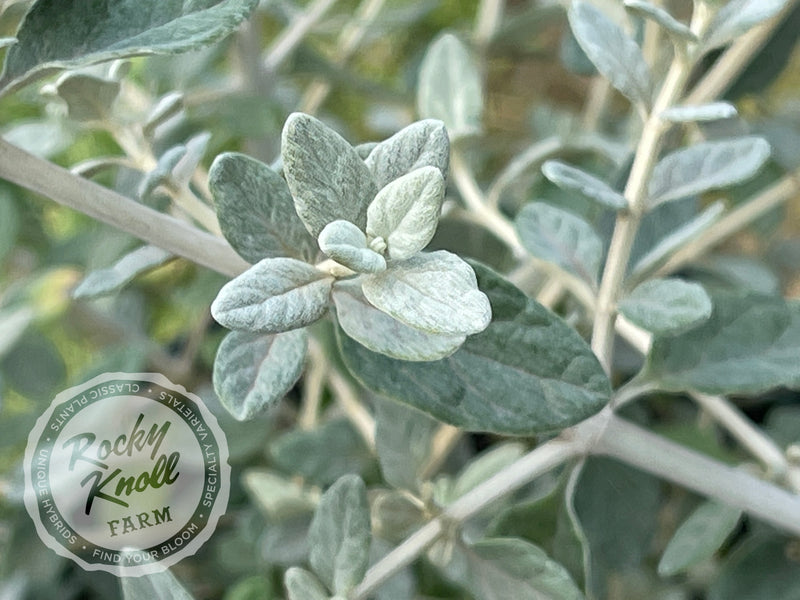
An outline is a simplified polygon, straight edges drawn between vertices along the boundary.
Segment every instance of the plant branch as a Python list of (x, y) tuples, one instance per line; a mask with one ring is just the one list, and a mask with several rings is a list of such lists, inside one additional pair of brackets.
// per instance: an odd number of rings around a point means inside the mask
[(482, 0), (479, 5), (474, 29), (473, 38), (477, 45), (486, 48), (491, 41), (500, 25), (505, 7), (505, 0)]
[(686, 104), (698, 105), (710, 102), (720, 97), (747, 67), (755, 56), (770, 38), (775, 30), (792, 10), (797, 3), (797, 0), (789, 0), (783, 10), (772, 19), (757, 26), (742, 36), (729, 47), (695, 86), (686, 98)]
[(303, 40), (310, 30), (314, 27), (330, 8), (336, 4), (337, 0), (315, 0), (284, 29), (268, 50), (264, 62), (264, 69), (267, 74), (272, 74), (279, 68)]
[(722, 217), (714, 227), (708, 229), (704, 234), (689, 242), (674, 253), (665, 264), (656, 271), (655, 276), (662, 277), (676, 271), (685, 265), (704, 255), (712, 248), (744, 229), (756, 220), (800, 193), (800, 183), (795, 175), (787, 175), (749, 200), (743, 203)]
[(332, 367), (328, 372), (327, 379), (339, 405), (343, 410), (348, 418), (362, 437), (371, 451), (375, 453), (375, 421), (362, 404), (356, 392), (344, 376)]
[(236, 254), (224, 239), (205, 232), (183, 221), (161, 213), (90, 181), (76, 176), (59, 166), (29, 154), (0, 138), (0, 177), (124, 231), (175, 254), (229, 276), (236, 276), (248, 268), (249, 264)]

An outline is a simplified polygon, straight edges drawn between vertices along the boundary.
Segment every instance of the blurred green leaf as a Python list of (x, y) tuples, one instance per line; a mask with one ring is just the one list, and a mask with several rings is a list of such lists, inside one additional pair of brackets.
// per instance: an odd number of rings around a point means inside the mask
[(712, 302), (704, 288), (698, 284), (677, 279), (651, 279), (636, 287), (632, 292), (620, 300), (618, 307), (620, 312), (632, 322), (646, 330), (659, 335), (678, 333), (700, 324), (711, 316)]
[(127, 254), (116, 262), (109, 268), (93, 271), (87, 275), (73, 291), (72, 296), (77, 299), (88, 299), (110, 294), (117, 291), (138, 276), (162, 265), (174, 258), (172, 254), (155, 246), (145, 245)]
[(120, 577), (123, 600), (193, 600), (193, 597), (168, 569), (162, 572), (136, 577)]
[(284, 581), (289, 600), (328, 600), (329, 597), (324, 588), (317, 578), (311, 573), (299, 567), (292, 567), (286, 571)]

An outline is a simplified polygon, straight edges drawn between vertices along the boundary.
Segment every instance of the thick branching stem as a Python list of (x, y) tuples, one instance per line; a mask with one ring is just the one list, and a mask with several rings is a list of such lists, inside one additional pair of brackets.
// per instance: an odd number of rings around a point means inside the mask
[(175, 254), (229, 276), (236, 276), (248, 268), (249, 264), (236, 254), (224, 239), (205, 232), (184, 221), (168, 216), (85, 179), (81, 178), (54, 164), (29, 154), (0, 138), (0, 177), (133, 235)]

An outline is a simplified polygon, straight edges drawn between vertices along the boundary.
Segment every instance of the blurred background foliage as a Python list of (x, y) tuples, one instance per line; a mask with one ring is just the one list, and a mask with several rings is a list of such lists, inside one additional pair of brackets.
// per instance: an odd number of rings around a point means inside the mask
[[(280, 598), (282, 569), (305, 561), (305, 533), (320, 489), (345, 472), (359, 472), (370, 484), (382, 483), (376, 459), (347, 420), (334, 415), (314, 432), (293, 429), (304, 380), (282, 404), (277, 415), (240, 424), (227, 415), (215, 398), (209, 380), (215, 352), (224, 332), (210, 317), (209, 305), (226, 278), (183, 260), (175, 260), (133, 281), (118, 293), (91, 300), (73, 300), (70, 294), (86, 273), (110, 265), (138, 244), (132, 237), (12, 185), (0, 181), (0, 598), (108, 599), (120, 596), (117, 580), (108, 574), (86, 572), (41, 544), (22, 505), (21, 461), (29, 430), (56, 393), (103, 371), (157, 371), (201, 395), (218, 417), (230, 443), (233, 474), (231, 503), (214, 536), (198, 554), (171, 569), (197, 598)], [(234, 35), (206, 49), (177, 56), (141, 58), (84, 70), (91, 77), (119, 83), (119, 93), (106, 102), (98, 88), (70, 104), (51, 79), (0, 99), (0, 134), (28, 151), (69, 168), (81, 165), (100, 183), (156, 207), (166, 207), (164, 192), (152, 180), (160, 156), (204, 132), (197, 159), (202, 172), (221, 151), (239, 150), (271, 164), (278, 155), (284, 118), (295, 109), (317, 113), (353, 143), (385, 138), (415, 119), (414, 97), (418, 67), (429, 42), (444, 29), (469, 39), (481, 4), (478, 0), (339, 0), (274, 70), (263, 64), (290, 21), (311, 2), (262, 0), (253, 17)], [(596, 152), (575, 151), (570, 158), (588, 169), (624, 172), (630, 125), (628, 103), (612, 95), (600, 120), (588, 123), (583, 104), (592, 86), (591, 67), (569, 32), (561, 2), (509, 0), (498, 32), (489, 40), (475, 41), (485, 78), (484, 130), (473, 151), (478, 179), (483, 184), (535, 141), (593, 133)], [(607, 598), (733, 598), (703, 592), (722, 567), (712, 561), (678, 579), (658, 579), (654, 566), (672, 530), (698, 501), (694, 496), (621, 466), (596, 459), (587, 464), (587, 492), (574, 500), (590, 515), (592, 502), (622, 502), (622, 523), (587, 523), (610, 533), (595, 572), (612, 574), (598, 586)], [(732, 203), (745, 198), (785, 171), (800, 168), (800, 6), (727, 93), (743, 115), (774, 146), (773, 164), (755, 179), (730, 193)], [(795, 203), (760, 220), (694, 269), (700, 280), (750, 286), (764, 292), (800, 296), (800, 205)], [(632, 418), (656, 422), (659, 432), (728, 462), (739, 463), (744, 456), (686, 403), (670, 398), (655, 398), (630, 410)], [(520, 535), (543, 545), (567, 565), (571, 557), (558, 555), (559, 502), (519, 504), (490, 524), (495, 534)], [(511, 263), (508, 250), (481, 227), (445, 219), (433, 243), (503, 268)], [(600, 218), (584, 200), (561, 191), (532, 169), (505, 188), (500, 204), (510, 215), (533, 197), (565, 205), (595, 222)], [(752, 536), (725, 567), (743, 578), (759, 565), (788, 572), (800, 553), (798, 547)], [(781, 391), (743, 403), (749, 414), (791, 443), (799, 440), (800, 416), (794, 395)], [(424, 598), (464, 598), (464, 592), (424, 561), (413, 571), (404, 572), (376, 598), (406, 598), (413, 588)], [(483, 449), (498, 447), (491, 435), (464, 436), (442, 471), (454, 474)], [(178, 90), (181, 108), (135, 143), (129, 133), (144, 126), (157, 101)], [(0, 0), (0, 37), (12, 36), (30, 1)], [(547, 498), (559, 483), (547, 480), (526, 491), (529, 498)], [(683, 210), (675, 202), (650, 233), (661, 237), (669, 213)], [(690, 2), (670, 2), (677, 16), (685, 16)], [(372, 4), (381, 8), (366, 24), (361, 12)], [(346, 48), (347, 33), (361, 36), (354, 48)], [(284, 490), (284, 501), (275, 502), (275, 488)], [(109, 160), (95, 167), (86, 163), (99, 157)], [(753, 554), (760, 542), (770, 551)], [(747, 522), (748, 532), (764, 526)], [(202, 179), (190, 183), (202, 192)], [(558, 309), (569, 315), (568, 301)]]

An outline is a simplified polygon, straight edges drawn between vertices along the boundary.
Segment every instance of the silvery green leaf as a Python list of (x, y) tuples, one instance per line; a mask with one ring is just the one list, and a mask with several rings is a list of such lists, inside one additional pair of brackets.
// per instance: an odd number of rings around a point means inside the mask
[(55, 90), (59, 97), (63, 99), (67, 106), (68, 116), (72, 119), (83, 121), (102, 121), (108, 118), (113, 104), (116, 99), (120, 89), (119, 81), (109, 80), (82, 73), (67, 73), (58, 79), (54, 85)]
[(146, 135), (151, 135), (159, 125), (164, 123), (177, 114), (183, 109), (183, 93), (175, 91), (166, 94), (160, 98), (147, 116), (143, 126), (143, 130)]
[(516, 442), (498, 444), (474, 458), (460, 471), (454, 483), (452, 490), (453, 499), (459, 498), (504, 468), (508, 466), (520, 458), (525, 454), (525, 448), (523, 444)]
[(219, 346), (214, 364), (213, 375), (214, 388), (223, 406), (238, 420), (242, 421), (251, 419), (272, 407), (292, 388), (302, 373), (306, 353), (307, 333), (301, 329), (273, 335), (264, 335), (241, 331), (229, 332)]
[(689, 27), (678, 21), (667, 11), (646, 1), (638, 0), (625, 0), (624, 4), (626, 9), (642, 17), (650, 20), (659, 25), (667, 34), (676, 39), (688, 42), (697, 42), (697, 36), (693, 33)]
[(655, 279), (644, 282), (619, 302), (618, 310), (630, 321), (646, 330), (659, 335), (677, 333), (698, 325), (710, 317), (712, 310), (712, 303), (707, 293), (701, 285), (677, 279)]
[(386, 271), (366, 277), (362, 280), (362, 289), (365, 296), (372, 305), (409, 326), (431, 333), (455, 335), (473, 334), (485, 330), (491, 319), (491, 308), (486, 295), (478, 289), (473, 268), (457, 256), (446, 251), (438, 251), (431, 253), (419, 254), (403, 262), (391, 263)]
[(419, 486), (419, 479), (422, 471), (429, 459), (435, 434), (439, 427), (439, 423), (424, 413), (398, 402), (380, 399), (375, 401), (376, 449), (384, 480), (395, 488), (417, 491)]
[(319, 234), (318, 243), (321, 250), (328, 256), (342, 265), (354, 271), (362, 273), (376, 273), (386, 269), (386, 262), (383, 256), (368, 247), (366, 235), (357, 227), (349, 221), (337, 220), (327, 224)]
[(427, 119), (413, 123), (386, 140), (374, 146), (369, 153), (365, 161), (372, 173), (379, 189), (398, 178), (416, 169), (427, 166), (437, 167), (444, 178), (447, 176), (449, 161), (449, 138), (443, 122), (435, 119)]
[(327, 486), (348, 473), (363, 473), (374, 467), (374, 457), (362, 438), (347, 418), (337, 418), (327, 421), (313, 429), (296, 429), (289, 431), (269, 444), (269, 453), (276, 466), (285, 472), (300, 475), (311, 484)]
[(227, 240), (242, 257), (253, 263), (265, 258), (285, 256), (311, 260), (317, 252), (316, 244), (295, 212), (294, 201), (283, 178), (265, 164), (243, 154), (235, 153), (225, 153), (218, 156), (212, 164), (209, 173), (209, 187), (213, 196), (221, 229)]
[(542, 166), (542, 173), (551, 181), (563, 189), (575, 191), (598, 202), (603, 205), (618, 210), (627, 208), (628, 204), (623, 195), (612, 188), (608, 184), (596, 177), (577, 168), (557, 160), (548, 160)]
[(603, 244), (599, 237), (588, 223), (572, 213), (538, 201), (524, 206), (516, 217), (516, 227), (523, 245), (533, 255), (542, 260), (553, 263), (578, 276), (592, 285), (596, 284), (603, 254)]
[(209, 141), (212, 135), (208, 132), (203, 132), (193, 136), (185, 143), (186, 151), (173, 168), (170, 174), (173, 184), (179, 187), (187, 186), (194, 173), (204, 156)]
[(652, 94), (652, 84), (649, 69), (636, 43), (617, 25), (591, 4), (578, 0), (573, 3), (568, 15), (571, 28), (580, 46), (601, 74), (607, 78), (612, 85), (633, 102), (649, 105)]
[(170, 148), (159, 157), (156, 166), (150, 171), (145, 176), (139, 184), (138, 192), (139, 198), (145, 201), (150, 200), (158, 187), (170, 183), (172, 171), (175, 167), (186, 154), (188, 149), (182, 144)]
[(563, 429), (594, 414), (607, 403), (610, 395), (610, 383), (598, 361), (582, 337), (557, 316), (529, 298), (499, 275), (482, 266), (474, 264), (480, 287), (490, 298), (493, 320), (484, 332), (468, 337), (460, 349), (449, 357), (433, 362), (413, 362), (396, 360), (371, 351), (346, 336), (339, 335), (338, 340), (346, 366), (363, 384), (374, 392), (415, 407), (446, 423), (472, 431), (488, 431), (512, 435), (525, 435)]
[(415, 170), (392, 181), (380, 190), (368, 208), (366, 232), (373, 238), (382, 238), (386, 243), (386, 250), (390, 259), (405, 260), (422, 250), (432, 239), (437, 227), (445, 191), (445, 184), (440, 170), (430, 165)]
[(18, 42), (9, 48), (0, 82), (0, 89), (13, 89), (54, 69), (70, 68), (124, 57), (154, 54), (173, 54), (199, 48), (221, 39), (246, 19), (257, 4), (257, 0), (199, 0), (192, 2), (144, 3), (140, 0), (98, 0), (90, 5), (83, 2), (73, 2), (66, 4), (61, 0), (37, 0), (29, 10), (16, 34)]
[(697, 237), (718, 221), (725, 209), (724, 203), (718, 201), (710, 205), (701, 213), (661, 239), (643, 256), (637, 261), (631, 271), (631, 279), (638, 280), (659, 267), (678, 249), (691, 240)]
[(193, 600), (193, 597), (168, 569), (164, 571), (137, 577), (121, 577), (120, 582), (123, 600)]
[(417, 100), (419, 113), (424, 117), (440, 120), (444, 123), (452, 139), (475, 134), (481, 130), (481, 117), (483, 109), (483, 86), (480, 73), (466, 46), (454, 34), (444, 33), (431, 43), (420, 66)]
[(259, 466), (245, 469), (241, 479), (242, 485), (255, 506), (261, 511), (269, 522), (278, 522), (299, 514), (313, 511), (316, 506), (317, 497), (316, 493), (311, 491), (310, 487), (300, 482), (294, 477), (285, 476)]
[(378, 190), (369, 170), (353, 147), (337, 133), (315, 118), (301, 113), (293, 113), (287, 120), (283, 128), (281, 152), (286, 180), (294, 199), (296, 210), (309, 232), (316, 238), (328, 222), (339, 220), (350, 221), (363, 231), (366, 226), (366, 210)]
[(36, 313), (30, 306), (16, 306), (0, 309), (0, 359), (8, 353), (22, 336), (35, 317)]
[(329, 596), (323, 585), (319, 581), (313, 574), (299, 567), (290, 567), (286, 572), (284, 576), (284, 583), (288, 596), (288, 600), (328, 600)]
[(706, 30), (706, 34), (703, 43), (704, 50), (708, 51), (727, 44), (756, 25), (776, 15), (787, 5), (787, 0), (731, 0), (718, 10)]
[(665, 577), (677, 574), (713, 556), (726, 541), (737, 526), (742, 514), (741, 510), (718, 502), (706, 501), (701, 504), (680, 526), (675, 532), (664, 551), (658, 565), (659, 574)]
[(223, 286), (211, 306), (212, 315), (221, 324), (229, 329), (265, 333), (279, 333), (309, 325), (323, 316), (328, 311), (328, 301), (334, 279), (308, 264), (291, 258), (265, 258)]
[(0, 49), (10, 46), (17, 43), (17, 38), (15, 37), (0, 37)]
[(651, 207), (661, 203), (725, 187), (745, 181), (757, 173), (770, 156), (770, 145), (761, 137), (741, 137), (728, 140), (702, 143), (676, 151), (662, 158), (655, 167), (649, 183), (649, 203)]
[(91, 272), (83, 280), (72, 292), (73, 298), (80, 299), (94, 298), (112, 293), (123, 287), (137, 276), (164, 264), (174, 258), (173, 255), (155, 246), (145, 245), (127, 254), (115, 263), (111, 267)]
[(760, 393), (779, 386), (796, 387), (800, 384), (800, 361), (796, 360), (800, 352), (800, 303), (785, 301), (778, 297), (749, 293), (718, 293), (712, 296), (714, 307), (711, 318), (701, 325), (676, 336), (655, 338), (645, 369), (645, 375), (666, 391), (681, 391), (692, 389), (713, 394), (740, 393)]
[(451, 562), (445, 568), (449, 578), (461, 584), (478, 600), (538, 599), (583, 600), (584, 596), (574, 582), (566, 569), (547, 555), (543, 550), (529, 542), (518, 538), (488, 538), (471, 545), (457, 544)]
[(678, 123), (711, 121), (725, 119), (729, 119), (737, 116), (738, 112), (734, 106), (726, 102), (716, 102), (712, 103), (699, 105), (688, 105), (674, 106), (667, 109), (661, 113), (661, 118), (667, 121)]
[(760, 532), (748, 536), (728, 553), (715, 578), (708, 587), (707, 600), (794, 600), (800, 596), (800, 578), (798, 578), (797, 563), (792, 551), (793, 545), (785, 536)]
[[(367, 142), (354, 146), (354, 149), (361, 159), (366, 161), (369, 155), (379, 144), (378, 142)], [(373, 177), (375, 174), (373, 171)]]
[(356, 280), (338, 282), (334, 287), (332, 296), (336, 306), (338, 323), (346, 334), (371, 350), (400, 360), (423, 361), (437, 360), (452, 354), (466, 339), (466, 334), (435, 334), (411, 327), (405, 324), (376, 308), (367, 300), (361, 289), (361, 281)]
[(426, 523), (427, 518), (424, 510), (415, 499), (406, 492), (393, 490), (378, 493), (371, 502), (372, 508), (372, 521), (375, 538), (395, 543), (399, 543)]
[(314, 516), (309, 533), (309, 561), (314, 571), (335, 594), (345, 594), (361, 581), (367, 569), (371, 536), (369, 511), (365, 484), (357, 475), (345, 475), (330, 487), (322, 496)]
[(50, 158), (66, 150), (73, 142), (75, 137), (74, 132), (66, 127), (67, 123), (63, 119), (55, 120), (43, 120), (17, 120), (10, 127), (3, 130), (2, 137), (8, 142), (29, 153), (42, 158)]

